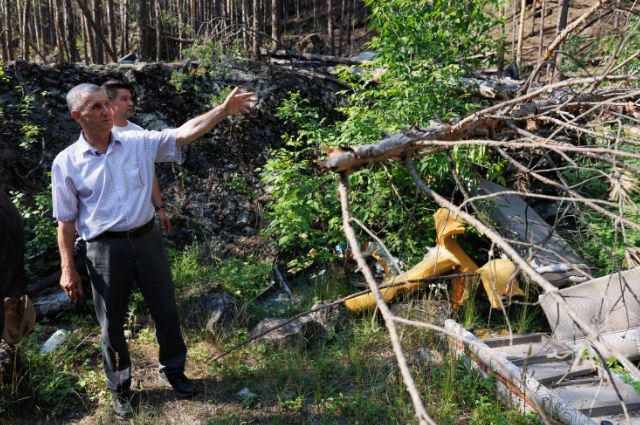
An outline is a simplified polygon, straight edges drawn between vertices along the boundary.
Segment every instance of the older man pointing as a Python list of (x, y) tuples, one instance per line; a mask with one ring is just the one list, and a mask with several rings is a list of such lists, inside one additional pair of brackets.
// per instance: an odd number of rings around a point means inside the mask
[(151, 198), (155, 162), (181, 161), (181, 145), (188, 144), (204, 135), (228, 116), (251, 111), (257, 99), (253, 92), (241, 92), (236, 88), (229, 94), (223, 103), (173, 129), (153, 131), (112, 132), (113, 119), (107, 95), (96, 84), (79, 84), (67, 93), (67, 103), (72, 117), (83, 128), (78, 140), (57, 155), (52, 166), (53, 213), (58, 222), (58, 241), (62, 272), (60, 283), (63, 290), (74, 300), (83, 295), (81, 279), (75, 268), (73, 252), (76, 231), (86, 243), (86, 263), (91, 282), (96, 315), (101, 327), (103, 363), (109, 389), (114, 395), (114, 413), (123, 418), (131, 412), (131, 360), (124, 332), (124, 327), (132, 285), (136, 282), (148, 306), (156, 327), (156, 336), (159, 347), (159, 378), (172, 387), (177, 398), (189, 398), (195, 393), (195, 384), (184, 375), (187, 351), (181, 332), (169, 262), (162, 241), (162, 236), (154, 221), (154, 208)]

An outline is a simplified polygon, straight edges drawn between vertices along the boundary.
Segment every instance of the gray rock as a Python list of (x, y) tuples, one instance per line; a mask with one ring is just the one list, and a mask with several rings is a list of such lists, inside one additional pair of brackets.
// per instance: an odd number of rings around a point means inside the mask
[(327, 333), (325, 329), (321, 324), (307, 316), (304, 316), (292, 321), (285, 318), (267, 318), (254, 327), (250, 334), (251, 338), (255, 338), (252, 342), (254, 346), (262, 344), (269, 348), (281, 348), (290, 347), (305, 348), (316, 344), (325, 339)]
[(194, 326), (204, 328), (210, 333), (217, 335), (221, 333), (226, 333), (241, 322), (243, 318), (243, 307), (240, 301), (225, 292), (214, 289), (201, 294), (197, 299), (188, 302), (189, 308), (185, 315), (185, 320)]

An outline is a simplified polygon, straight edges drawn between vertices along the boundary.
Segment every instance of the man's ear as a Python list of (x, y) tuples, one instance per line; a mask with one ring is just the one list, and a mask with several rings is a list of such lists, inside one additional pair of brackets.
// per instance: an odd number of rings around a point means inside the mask
[(78, 120), (80, 115), (80, 112), (77, 110), (71, 110), (71, 115), (74, 120)]

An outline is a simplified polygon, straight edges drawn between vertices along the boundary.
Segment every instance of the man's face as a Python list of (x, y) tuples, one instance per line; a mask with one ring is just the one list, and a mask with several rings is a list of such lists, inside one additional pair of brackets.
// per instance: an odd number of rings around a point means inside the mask
[(113, 125), (113, 117), (110, 106), (110, 102), (105, 94), (101, 92), (91, 92), (84, 97), (84, 104), (81, 110), (76, 110), (72, 111), (72, 115), (80, 124), (83, 128), (92, 131), (96, 131), (105, 130), (110, 131)]
[(117, 94), (115, 98), (111, 102), (111, 107), (114, 118), (116, 122), (125, 121), (133, 116), (134, 108), (134, 102), (133, 97), (131, 93), (128, 89), (117, 89)]

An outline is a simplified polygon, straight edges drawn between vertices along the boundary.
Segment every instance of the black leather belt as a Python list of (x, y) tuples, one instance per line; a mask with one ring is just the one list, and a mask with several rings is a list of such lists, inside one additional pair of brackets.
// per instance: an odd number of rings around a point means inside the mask
[(93, 239), (93, 240), (114, 239), (132, 239), (137, 238), (149, 232), (153, 228), (154, 224), (154, 218), (147, 223), (137, 228), (131, 230), (125, 231), (108, 231), (104, 232)]

